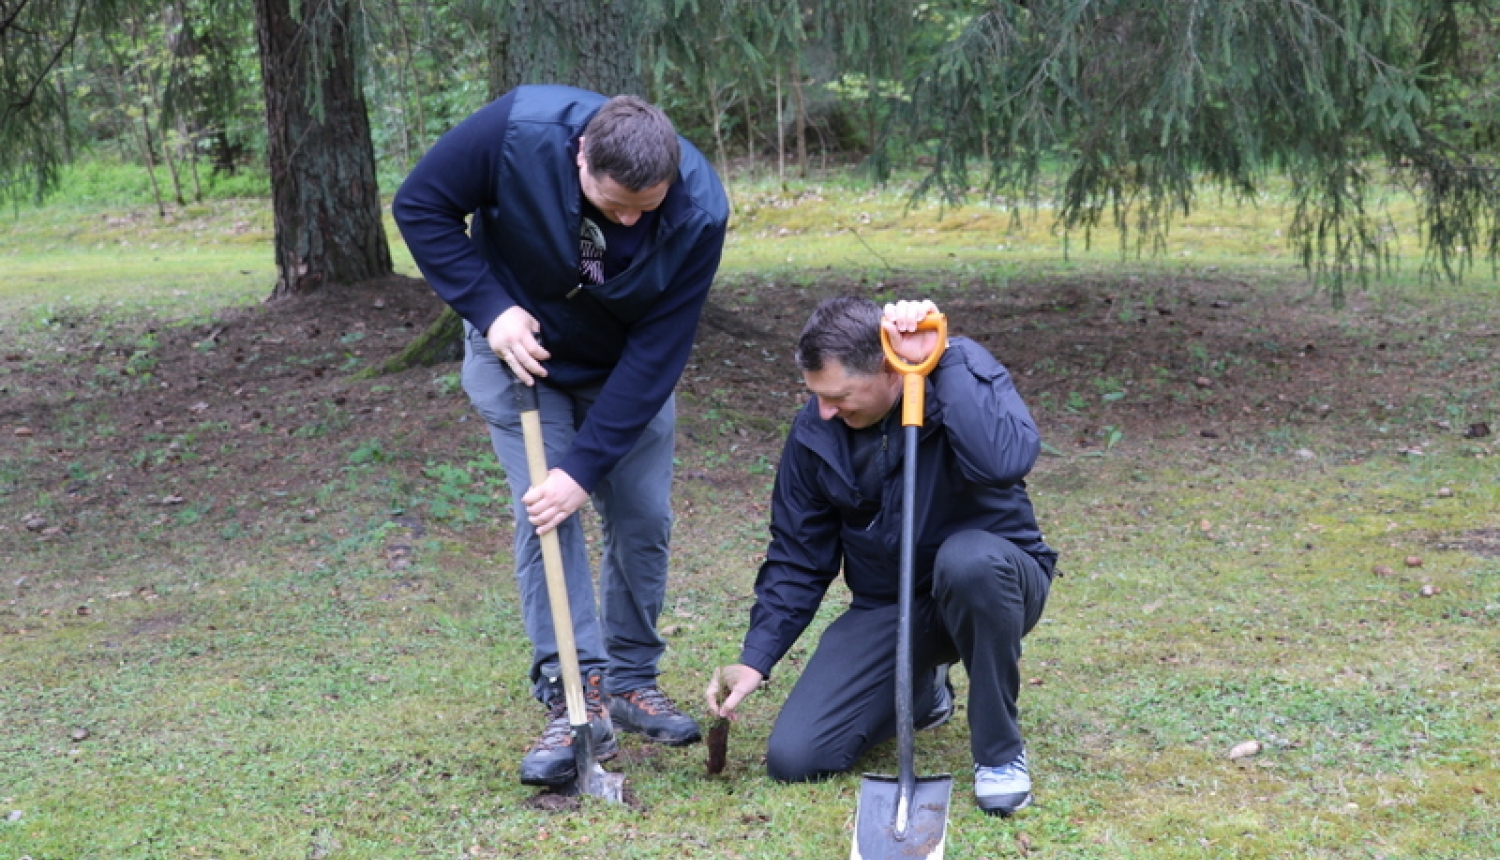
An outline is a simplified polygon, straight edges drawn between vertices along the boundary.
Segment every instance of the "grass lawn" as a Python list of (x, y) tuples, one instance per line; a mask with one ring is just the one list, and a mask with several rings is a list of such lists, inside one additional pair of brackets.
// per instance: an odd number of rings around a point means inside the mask
[[(983, 341), (1010, 367), (1049, 444), (1028, 484), (1064, 573), (1026, 647), (1022, 709), (1038, 802), (1011, 820), (986, 818), (972, 806), (967, 714), (917, 739), (919, 773), (954, 773), (949, 858), (1290, 858), (1486, 860), (1500, 856), (1500, 483), (1492, 428), (1500, 429), (1500, 328), (1492, 279), (1441, 288), (1416, 282), (1414, 250), (1399, 282), (1348, 292), (1340, 309), (1298, 276), (1272, 211), (1212, 204), (1183, 223), (1163, 256), (1122, 261), (1112, 238), (1061, 260), (1057, 238), (991, 207), (903, 212), (901, 197), (829, 185), (787, 193), (737, 188), (737, 217), (714, 307), (679, 391), (679, 471), (663, 687), (696, 714), (711, 669), (735, 659), (766, 534), (766, 503), (784, 426), (802, 398), (786, 349), (815, 301), (838, 292), (935, 297), (958, 333)], [(0, 224), (0, 565), (0, 858), (816, 858), (848, 856), (860, 774), (803, 786), (770, 783), (759, 760), (778, 706), (815, 639), (806, 635), (733, 729), (726, 773), (707, 777), (702, 746), (662, 750), (628, 736), (609, 770), (626, 774), (633, 804), (555, 803), (516, 782), (516, 764), (543, 724), (524, 677), (529, 654), (511, 580), (509, 492), (450, 365), (357, 382), (348, 374), (395, 351), (438, 310), (417, 285), (383, 284), (304, 304), (268, 305), (270, 224), (265, 201), (218, 201), (159, 220), (153, 209), (62, 205), (24, 212)], [(884, 745), (860, 769), (891, 773), (896, 756)], [(817, 624), (831, 620), (845, 595), (836, 588)], [(1230, 750), (1250, 740), (1260, 751), (1231, 760)], [(415, 273), (398, 243), (398, 270)]]

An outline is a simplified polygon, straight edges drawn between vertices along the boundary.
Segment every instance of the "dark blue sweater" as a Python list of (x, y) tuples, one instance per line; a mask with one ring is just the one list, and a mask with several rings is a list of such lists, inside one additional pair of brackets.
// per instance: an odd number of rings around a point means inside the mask
[(413, 170), (395, 196), (393, 215), (416, 262), (433, 289), (468, 322), (483, 333), (503, 311), (519, 304), (541, 323), (541, 340), (550, 353), (547, 382), (566, 389), (603, 383), (603, 388), (559, 466), (589, 492), (630, 449), (669, 396), (689, 358), (697, 323), (720, 259), (728, 218), (728, 200), (707, 159), (683, 139), (681, 169), (624, 271), (615, 272), (600, 285), (579, 288), (579, 233), (582, 199), (576, 162), (579, 136), (606, 98), (588, 91), (562, 86), (523, 86), (487, 105), (443, 136)]
[[(830, 584), (842, 572), (855, 607), (868, 608), (897, 602), (901, 548), (904, 430), (892, 421), (876, 498), (866, 498), (855, 470), (848, 429), (839, 419), (822, 420), (815, 397), (798, 413), (784, 447), (772, 497), (770, 545), (755, 584), (756, 599), (739, 661), (767, 675), (811, 622)], [(1006, 538), (1052, 572), (1057, 555), (1044, 541), (1024, 481), (1040, 452), (1040, 435), (1007, 370), (977, 343), (955, 336), (926, 383), (924, 425), (919, 429), (914, 559), (914, 592), (919, 595), (931, 592), (933, 563), (941, 543), (957, 532), (975, 528)]]

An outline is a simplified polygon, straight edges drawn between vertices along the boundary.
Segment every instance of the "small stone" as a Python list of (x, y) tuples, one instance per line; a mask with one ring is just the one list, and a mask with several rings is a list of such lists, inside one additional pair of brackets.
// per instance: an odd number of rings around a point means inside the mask
[(73, 729), (70, 733), (70, 737), (73, 741), (78, 742), (88, 739), (91, 735), (90, 731), (86, 728), (80, 727)]
[(1429, 584), (1427, 585), (1423, 585), (1419, 590), (1419, 594), (1421, 597), (1428, 598), (1433, 597), (1441, 593), (1441, 588)]
[(20, 821), (24, 816), (24, 812), (20, 810), (11, 810), (6, 817), (7, 821), (12, 823)]
[(1207, 388), (1212, 387), (1213, 383), (1212, 380), (1204, 376), (1196, 377), (1194, 384), (1200, 388)]
[(1436, 493), (1437, 497), (1442, 498), (1450, 498), (1454, 496), (1454, 491), (1448, 487), (1441, 487)]
[(1253, 739), (1236, 744), (1229, 752), (1229, 759), (1236, 760), (1252, 757), (1259, 754), (1262, 750), (1262, 746), (1259, 741)]
[(1371, 571), (1377, 576), (1392, 576), (1395, 572), (1389, 565), (1375, 565)]
[(372, 306), (376, 309), (384, 309), (386, 306), (386, 302), (382, 299), (375, 299)]
[(1310, 460), (1315, 459), (1316, 456), (1313, 451), (1305, 448), (1301, 448), (1294, 451), (1294, 456), (1303, 460)]
[(1483, 422), (1478, 422), (1468, 426), (1463, 433), (1464, 438), (1481, 438), (1489, 436), (1491, 431), (1488, 424)]
[(46, 528), (48, 524), (46, 519), (39, 514), (35, 513), (30, 513), (23, 518), (23, 522), (28, 531), (41, 531)]
[(1423, 559), (1419, 556), (1412, 555), (1405, 558), (1404, 562), (1407, 567), (1417, 568), (1423, 566)]
[(82, 605), (76, 608), (76, 614), (79, 616), (87, 616), (91, 614), (91, 609), (86, 605)]
[(19, 426), (14, 429), (13, 434), (18, 437), (30, 437), (34, 435), (32, 428), (24, 426)]

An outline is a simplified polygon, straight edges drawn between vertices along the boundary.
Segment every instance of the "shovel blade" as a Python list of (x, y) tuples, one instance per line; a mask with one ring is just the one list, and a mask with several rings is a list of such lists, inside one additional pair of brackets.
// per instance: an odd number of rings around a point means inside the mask
[(851, 860), (942, 860), (945, 848), (946, 828), (953, 778), (948, 775), (917, 778), (909, 808), (905, 831), (897, 831), (897, 809), (900, 791), (898, 778), (867, 774), (862, 778)]
[(588, 722), (572, 726), (575, 766), (575, 781), (564, 793), (572, 795), (584, 794), (600, 798), (608, 802), (623, 803), (624, 775), (608, 773), (601, 767), (596, 758), (592, 728)]
[(611, 803), (624, 803), (623, 791), (625, 779), (622, 774), (608, 773), (599, 764), (595, 763), (585, 771), (579, 773), (573, 785), (573, 790), (565, 793), (594, 796)]

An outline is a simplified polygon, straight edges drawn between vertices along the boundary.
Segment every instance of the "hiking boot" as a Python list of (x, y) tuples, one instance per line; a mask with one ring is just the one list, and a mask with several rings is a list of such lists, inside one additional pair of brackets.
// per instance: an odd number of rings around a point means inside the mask
[[(547, 701), (548, 721), (543, 733), (522, 759), (520, 770), (520, 781), (524, 784), (556, 788), (570, 784), (576, 780), (576, 765), (572, 727), (569, 720), (565, 696), (557, 695)], [(598, 677), (590, 677), (584, 687), (586, 709), (593, 738), (595, 759), (606, 762), (618, 753), (618, 745), (609, 714), (603, 706)]]
[(949, 676), (949, 664), (943, 664), (936, 667), (933, 685), (933, 696), (935, 700), (930, 710), (924, 715), (919, 717), (914, 721), (916, 731), (923, 731), (938, 728), (950, 721), (954, 713), (955, 695)]
[(695, 720), (680, 711), (655, 685), (623, 693), (610, 695), (608, 704), (610, 716), (622, 731), (643, 734), (647, 739), (670, 746), (685, 746), (701, 740), (700, 728)]
[(1007, 765), (996, 767), (975, 765), (975, 793), (977, 804), (982, 810), (991, 815), (1008, 816), (1032, 803), (1031, 786), (1025, 751), (1023, 750), (1018, 758)]

